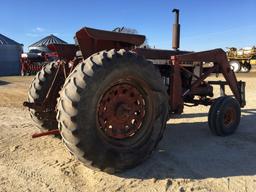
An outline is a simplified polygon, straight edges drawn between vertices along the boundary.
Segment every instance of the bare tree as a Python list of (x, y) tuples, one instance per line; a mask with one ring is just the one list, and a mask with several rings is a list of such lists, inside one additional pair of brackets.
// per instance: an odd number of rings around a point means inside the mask
[[(122, 33), (135, 34), (139, 34), (137, 30), (132, 28), (124, 27), (118, 27), (113, 30), (113, 31)], [(147, 37), (144, 42), (144, 43), (139, 46), (141, 48), (151, 48), (148, 43)]]

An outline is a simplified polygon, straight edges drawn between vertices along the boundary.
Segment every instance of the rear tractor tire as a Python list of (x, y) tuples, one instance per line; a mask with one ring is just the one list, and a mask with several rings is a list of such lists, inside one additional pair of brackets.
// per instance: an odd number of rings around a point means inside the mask
[(232, 134), (236, 131), (238, 127), (240, 122), (241, 112), (240, 106), (237, 100), (233, 98), (228, 96), (224, 96), (219, 98), (211, 105), (208, 116), (208, 121), (209, 127), (211, 131), (214, 135), (221, 136), (227, 136)]
[(231, 69), (236, 73), (238, 73), (240, 71), (241, 67), (241, 65), (239, 61), (235, 60), (231, 60), (229, 63)]
[[(54, 76), (56, 71), (55, 62), (51, 62), (51, 63), (45, 65), (36, 75), (32, 82), (28, 92), (28, 101), (32, 103), (36, 102), (41, 103), (43, 102), (54, 79)], [(57, 127), (57, 120), (55, 119), (53, 120), (46, 117), (45, 118), (45, 114), (53, 113), (57, 113), (53, 111), (48, 111), (40, 112), (36, 110), (32, 109), (29, 109), (31, 118), (36, 124), (38, 128), (42, 131), (56, 129)], [(51, 115), (54, 116), (54, 115), (55, 114)]]
[(63, 88), (61, 91), (57, 107), (58, 111), (57, 118), (59, 127), (64, 143), (70, 152), (86, 165), (97, 170), (101, 170), (110, 173), (120, 172), (125, 169), (133, 167), (140, 163), (148, 157), (161, 139), (166, 125), (168, 110), (168, 99), (166, 90), (162, 82), (160, 74), (154, 67), (152, 63), (137, 55), (135, 53), (123, 50), (113, 50), (109, 51), (103, 51), (95, 54), (78, 65), (66, 80)]

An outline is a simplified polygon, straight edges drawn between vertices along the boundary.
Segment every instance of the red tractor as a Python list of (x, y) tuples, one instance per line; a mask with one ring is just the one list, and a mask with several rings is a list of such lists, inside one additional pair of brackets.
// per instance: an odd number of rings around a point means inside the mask
[[(240, 107), (245, 106), (245, 85), (243, 81), (238, 82), (234, 73), (230, 68), (225, 51), (221, 49), (199, 52), (179, 51), (179, 10), (175, 9), (176, 14), (173, 35), (173, 50), (164, 50), (136, 48), (145, 41), (145, 36), (106, 31), (87, 28), (83, 28), (77, 32), (75, 38), (80, 50), (74, 60), (53, 62), (43, 67), (33, 81), (28, 93), (28, 101), (23, 104), (28, 107), (32, 118), (36, 121), (41, 128), (49, 131), (40, 135), (60, 132), (63, 141), (68, 150), (87, 166), (112, 173), (136, 166), (144, 160), (148, 158), (163, 136), (167, 121), (171, 114), (182, 114), (184, 105), (196, 106), (201, 105), (210, 106), (208, 121), (211, 132), (218, 136), (226, 136), (234, 133), (239, 124), (241, 114)], [(205, 81), (213, 73), (222, 73), (226, 81)], [(221, 97), (213, 97), (213, 85), (219, 85), (221, 90)], [(225, 91), (226, 84), (230, 88), (234, 96), (226, 96)]]

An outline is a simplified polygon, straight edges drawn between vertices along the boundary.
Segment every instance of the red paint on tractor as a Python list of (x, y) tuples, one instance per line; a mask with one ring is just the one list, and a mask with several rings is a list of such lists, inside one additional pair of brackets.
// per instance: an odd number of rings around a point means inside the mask
[(32, 135), (32, 138), (36, 138), (49, 135), (59, 135), (60, 133), (61, 132), (57, 129), (53, 129), (55, 130), (52, 130), (40, 133), (36, 133)]

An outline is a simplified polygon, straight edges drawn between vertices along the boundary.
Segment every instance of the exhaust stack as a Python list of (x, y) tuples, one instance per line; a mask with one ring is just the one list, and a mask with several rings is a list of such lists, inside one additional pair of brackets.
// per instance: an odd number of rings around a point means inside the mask
[(174, 50), (178, 50), (180, 45), (180, 31), (179, 16), (179, 9), (173, 9), (172, 12), (175, 13), (175, 18), (173, 26), (172, 41), (172, 47)]

